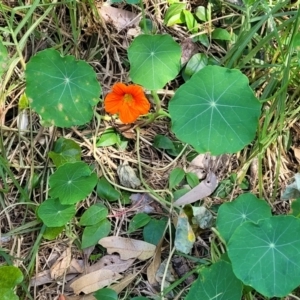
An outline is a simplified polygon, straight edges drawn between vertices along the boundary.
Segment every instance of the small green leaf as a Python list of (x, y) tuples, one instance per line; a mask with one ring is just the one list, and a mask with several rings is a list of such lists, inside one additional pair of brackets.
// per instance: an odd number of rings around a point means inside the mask
[(94, 293), (95, 298), (98, 300), (118, 300), (118, 294), (113, 290), (109, 288), (102, 288)]
[(23, 280), (23, 275), (21, 271), (16, 267), (12, 266), (0, 266), (0, 289), (7, 288), (7, 289), (11, 289), (15, 287), (16, 285), (20, 284)]
[(55, 173), (50, 176), (49, 183), (51, 188), (49, 193), (52, 198), (58, 198), (62, 204), (72, 204), (82, 200), (90, 194), (95, 186), (97, 182), (97, 178), (96, 174), (92, 172), (88, 165), (83, 162), (77, 162), (73, 163), (66, 163), (61, 166), (57, 169)]
[(293, 47), (295, 47), (299, 52), (300, 48), (300, 32), (299, 32), (295, 34), (293, 41)]
[(166, 83), (175, 78), (180, 70), (181, 46), (176, 43), (170, 35), (148, 35), (144, 34), (136, 37), (128, 49), (128, 57), (130, 64), (130, 77), (133, 82), (141, 85), (148, 90), (156, 90), (164, 87)]
[(190, 187), (192, 188), (196, 187), (199, 183), (199, 179), (196, 174), (189, 172), (187, 173), (186, 174), (186, 179)]
[(111, 146), (117, 144), (119, 144), (120, 140), (120, 138), (116, 132), (113, 128), (110, 128), (106, 130), (105, 131), (97, 141), (96, 146), (98, 147), (102, 147)]
[(189, 32), (193, 33), (197, 33), (198, 31), (198, 24), (194, 16), (191, 12), (187, 10), (183, 10), (182, 12), (184, 16), (185, 22), (187, 26)]
[(64, 230), (65, 226), (60, 226), (62, 227), (46, 227), (46, 228), (43, 234), (43, 238), (49, 240), (53, 240)]
[(0, 39), (0, 83), (1, 81), (1, 76), (5, 73), (9, 66), (9, 57), (7, 49), (4, 45)]
[(169, 182), (169, 189), (173, 189), (176, 186), (183, 180), (185, 176), (185, 172), (180, 168), (176, 168), (170, 173)]
[(236, 278), (232, 270), (231, 264), (227, 262), (221, 260), (208, 267), (201, 269), (200, 274), (197, 280), (193, 283), (187, 296), (184, 300), (190, 300), (199, 299), (199, 295), (201, 295), (201, 300), (223, 300), (227, 299), (234, 300), (240, 300), (242, 296), (243, 285), (241, 281)]
[(59, 227), (63, 226), (67, 223), (75, 216), (76, 210), (75, 206), (73, 205), (62, 205), (58, 199), (47, 199), (39, 206), (38, 211), (38, 215), (45, 225), (49, 227)]
[(212, 33), (212, 39), (225, 40), (231, 41), (229, 40), (231, 40), (231, 36), (229, 32), (227, 30), (220, 28), (216, 28)]
[(70, 139), (66, 139), (62, 137), (55, 142), (54, 149), (48, 153), (48, 155), (52, 160), (56, 167), (58, 167), (68, 162), (70, 163), (80, 161), (81, 157), (81, 149), (79, 145), (74, 141)]
[(198, 6), (195, 11), (195, 14), (198, 19), (205, 22), (208, 21), (207, 15), (207, 11), (205, 7), (203, 6)]
[(164, 21), (165, 25), (170, 26), (177, 24), (181, 24), (184, 23), (184, 18), (182, 15), (182, 11), (185, 9), (186, 5), (185, 3), (173, 3), (175, 4), (171, 4), (169, 8), (167, 10), (165, 14)]
[(90, 247), (96, 245), (100, 239), (106, 237), (110, 232), (111, 228), (111, 224), (106, 218), (98, 223), (92, 226), (88, 226), (84, 229), (82, 237), (82, 249)]
[(295, 199), (293, 202), (292, 200), (291, 207), (292, 210), (291, 214), (296, 217), (299, 218), (300, 218), (300, 198)]
[(157, 134), (154, 138), (153, 142), (153, 146), (157, 148), (166, 150), (169, 149), (174, 149), (174, 145), (172, 141), (167, 137), (163, 135)]
[(107, 200), (111, 202), (116, 201), (120, 198), (120, 193), (109, 183), (105, 177), (101, 177), (98, 182), (96, 190), (98, 197), (101, 197), (99, 198)]
[(188, 62), (185, 68), (185, 72), (188, 76), (192, 76), (193, 75), (206, 66), (207, 66), (208, 62), (208, 58), (205, 54), (201, 53), (196, 53), (198, 54), (193, 55), (189, 61)]
[(261, 112), (261, 105), (249, 85), (248, 78), (238, 70), (234, 69), (233, 70), (216, 66), (207, 66), (196, 73), (176, 91), (174, 96), (169, 103), (169, 110), (172, 120), (172, 129), (178, 139), (191, 145), (200, 153), (210, 152), (213, 156), (225, 153), (234, 153), (242, 149), (254, 139), (259, 117)]
[(148, 300), (150, 299), (142, 296), (137, 296), (139, 297), (134, 297), (129, 300)]
[(222, 236), (226, 242), (228, 242), (235, 230), (242, 224), (246, 221), (257, 222), (261, 219), (267, 218), (271, 216), (271, 209), (267, 203), (263, 200), (257, 198), (253, 194), (247, 193), (248, 194), (243, 194), (238, 197), (232, 202), (223, 203), (219, 208), (216, 223), (217, 228)]
[(191, 190), (188, 188), (183, 188), (178, 190), (177, 190), (173, 192), (173, 197), (175, 202), (177, 200), (185, 194)]
[(128, 230), (128, 234), (132, 233), (133, 232), (142, 227), (143, 227), (147, 224), (148, 224), (151, 219), (150, 216), (145, 213), (138, 213), (132, 218), (129, 224)]
[(144, 241), (152, 244), (157, 245), (163, 236), (167, 223), (168, 222), (164, 219), (159, 220), (153, 219), (151, 219), (149, 223), (144, 227), (143, 232)]
[(141, 1), (139, 0), (126, 0), (127, 5), (128, 4), (132, 4), (130, 5), (134, 4), (137, 4)]
[(107, 217), (108, 213), (108, 209), (103, 205), (98, 203), (98, 204), (93, 205), (86, 210), (81, 217), (79, 224), (82, 226), (89, 226), (94, 225), (98, 223)]
[(233, 270), (235, 274), (244, 284), (252, 287), (258, 292), (264, 296), (269, 298), (286, 296), (300, 285), (300, 219), (290, 216), (272, 216), (272, 217), (258, 221), (258, 223), (246, 222), (239, 226), (234, 232), (227, 246), (229, 257), (232, 263)]
[(207, 34), (201, 34), (197, 36), (197, 40), (203, 45), (206, 47), (209, 47), (210, 43), (209, 39)]
[(101, 92), (101, 88), (97, 79), (95, 71), (85, 61), (77, 60), (72, 56), (68, 56), (62, 57), (58, 51), (51, 48), (39, 52), (34, 56), (30, 60), (27, 64), (25, 73), (26, 79), (26, 94), (30, 101), (32, 107), (42, 118), (45, 123), (62, 127), (70, 127), (76, 125), (82, 125), (90, 121), (93, 115), (93, 108), (99, 101), (99, 97)]

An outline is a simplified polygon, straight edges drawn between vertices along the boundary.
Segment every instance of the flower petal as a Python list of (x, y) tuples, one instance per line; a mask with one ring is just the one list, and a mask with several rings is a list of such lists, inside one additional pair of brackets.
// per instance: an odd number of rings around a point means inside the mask
[(124, 96), (127, 92), (128, 94), (128, 86), (124, 85), (126, 84), (121, 83), (117, 83), (113, 85), (112, 89), (112, 93), (115, 93), (117, 95)]
[(129, 103), (123, 103), (122, 107), (120, 107), (119, 116), (120, 120), (124, 123), (131, 123), (135, 122), (140, 115), (140, 113), (135, 109), (134, 109), (127, 104)]
[(123, 96), (118, 95), (113, 92), (110, 93), (106, 95), (108, 96), (105, 97), (104, 104), (105, 111), (112, 114), (118, 113), (121, 106), (122, 106), (123, 100)]

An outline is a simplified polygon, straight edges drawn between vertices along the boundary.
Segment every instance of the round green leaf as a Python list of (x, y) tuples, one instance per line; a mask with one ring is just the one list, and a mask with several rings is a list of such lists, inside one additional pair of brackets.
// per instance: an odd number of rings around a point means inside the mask
[(83, 162), (76, 162), (74, 163), (66, 163), (58, 168), (55, 173), (51, 175), (49, 180), (49, 184), (51, 188), (49, 193), (52, 198), (58, 198), (62, 204), (72, 204), (82, 200), (91, 193), (97, 182), (97, 178), (96, 174), (91, 171), (88, 165)]
[(192, 285), (190, 290), (185, 300), (189, 300), (200, 299), (198, 295), (201, 295), (201, 300), (241, 300), (243, 286), (240, 280), (236, 278), (232, 270), (231, 264), (227, 262), (221, 260), (209, 267), (202, 269), (198, 278)]
[(109, 288), (102, 288), (94, 293), (95, 298), (98, 300), (117, 300), (118, 298), (118, 294), (113, 290)]
[(23, 275), (21, 271), (16, 267), (12, 266), (1, 266), (0, 269), (0, 289), (5, 289), (3, 288), (11, 289), (15, 287), (15, 286), (23, 281)]
[(87, 226), (94, 225), (98, 223), (107, 217), (108, 213), (108, 209), (103, 205), (98, 203), (98, 204), (93, 205), (86, 210), (81, 217), (79, 224), (83, 226)]
[(93, 114), (93, 106), (98, 104), (101, 88), (96, 78), (96, 74), (90, 65), (83, 61), (76, 61), (73, 56), (68, 56), (62, 57), (55, 49), (46, 49), (31, 58), (27, 65), (25, 74), (26, 76), (26, 93), (31, 103), (31, 107), (40, 115), (46, 124), (62, 127), (70, 127), (76, 125), (81, 125), (89, 122)]
[(257, 224), (250, 222), (246, 222), (237, 228), (233, 234), (228, 244), (228, 254), (232, 264), (235, 275), (246, 285), (250, 286), (263, 295), (267, 297), (282, 297), (288, 294), (300, 284), (300, 220), (292, 216), (274, 216), (267, 219), (260, 220)]
[(92, 246), (96, 245), (100, 239), (106, 237), (109, 233), (111, 229), (111, 224), (106, 218), (98, 223), (92, 226), (88, 226), (84, 229), (82, 237), (82, 249)]
[(130, 76), (133, 82), (137, 83), (150, 90), (156, 90), (164, 87), (165, 84), (176, 77), (180, 69), (181, 47), (173, 39), (170, 35), (140, 35), (134, 39), (134, 40), (128, 49), (128, 56), (131, 67), (130, 70)]
[(169, 104), (169, 110), (172, 120), (172, 128), (177, 137), (181, 140), (192, 145), (198, 152), (203, 153), (210, 152), (214, 155), (237, 152), (252, 141), (255, 135), (261, 106), (250, 87), (247, 77), (237, 70), (232, 70), (216, 66), (208, 66), (202, 69), (178, 89)]
[(16, 295), (15, 294), (13, 290), (9, 288), (0, 288), (1, 300), (19, 300), (19, 297)]
[(48, 199), (45, 201), (39, 206), (38, 211), (38, 215), (45, 225), (49, 227), (59, 227), (63, 226), (68, 222), (75, 216), (76, 210), (74, 205), (62, 205), (58, 199)]
[(74, 141), (70, 139), (66, 139), (62, 137), (55, 142), (54, 150), (49, 152), (48, 155), (52, 160), (56, 167), (58, 167), (65, 163), (69, 162), (73, 162), (80, 161), (81, 157), (81, 149), (79, 145)]
[(271, 209), (269, 205), (263, 200), (259, 199), (252, 194), (248, 193), (247, 194), (243, 194), (238, 197), (232, 202), (228, 202), (221, 205), (219, 209), (216, 222), (217, 228), (224, 240), (228, 242), (233, 233), (236, 229), (240, 225), (247, 221), (255, 222), (255, 223), (262, 219), (271, 217)]

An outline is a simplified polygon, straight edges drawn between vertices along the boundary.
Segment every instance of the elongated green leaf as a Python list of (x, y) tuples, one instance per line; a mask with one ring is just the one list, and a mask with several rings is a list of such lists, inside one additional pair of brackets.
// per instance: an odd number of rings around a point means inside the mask
[(237, 70), (231, 70), (217, 66), (207, 66), (197, 73), (177, 90), (173, 98), (169, 103), (169, 110), (172, 120), (172, 129), (179, 139), (192, 145), (198, 152), (203, 153), (210, 152), (214, 155), (237, 152), (252, 141), (255, 135), (261, 106), (250, 87), (247, 77)]
[(256, 224), (251, 222), (246, 222), (239, 226), (233, 234), (228, 244), (228, 254), (232, 264), (235, 275), (246, 285), (250, 286), (263, 295), (267, 297), (283, 297), (287, 295), (298, 286), (300, 285), (300, 220), (292, 216), (274, 216), (269, 218), (261, 220)]
[(5, 72), (8, 68), (9, 66), (9, 59), (8, 52), (6, 48), (3, 44), (1, 40), (0, 41), (0, 83), (1, 81), (1, 77)]
[(158, 244), (162, 237), (167, 224), (167, 221), (164, 219), (161, 220), (151, 219), (145, 227), (144, 226), (143, 233), (144, 241), (156, 245)]
[(120, 197), (120, 193), (107, 181), (105, 177), (101, 177), (98, 182), (96, 192), (97, 190), (97, 195), (101, 198), (107, 200), (111, 202), (118, 200)]
[(100, 239), (104, 238), (104, 237), (108, 236), (109, 233), (111, 229), (111, 224), (106, 218), (98, 223), (92, 226), (88, 226), (84, 229), (82, 237), (82, 249), (92, 246), (96, 245)]
[(132, 218), (129, 224), (128, 231), (129, 234), (142, 227), (149, 223), (150, 219), (151, 220), (150, 216), (145, 213), (138, 213)]
[(75, 206), (73, 205), (62, 205), (58, 199), (48, 199), (45, 201), (39, 206), (38, 211), (38, 215), (46, 226), (51, 227), (59, 227), (63, 226), (68, 222), (75, 216), (76, 210)]
[(61, 127), (69, 127), (75, 125), (81, 125), (87, 123), (92, 118), (93, 112), (93, 106), (98, 104), (101, 88), (97, 80), (95, 71), (85, 61), (76, 61), (73, 56), (68, 56), (62, 57), (55, 49), (46, 49), (33, 56), (27, 64), (25, 75), (26, 75), (26, 93), (30, 101), (32, 107), (42, 118), (46, 125), (55, 125)]
[(175, 187), (177, 185), (183, 180), (185, 176), (185, 172), (180, 168), (176, 168), (170, 173), (169, 182), (169, 188), (171, 189)]
[(150, 90), (156, 90), (164, 87), (167, 82), (175, 78), (180, 69), (181, 47), (175, 42), (171, 36), (167, 35), (140, 35), (134, 39), (134, 40), (128, 49), (128, 56), (130, 64), (130, 76), (133, 82), (137, 83)]
[(97, 177), (84, 162), (77, 162), (73, 163), (66, 163), (58, 168), (54, 174), (50, 176), (49, 183), (51, 188), (49, 193), (52, 198), (58, 198), (62, 204), (72, 204), (84, 199), (92, 191), (95, 186), (97, 182)]
[(238, 197), (232, 202), (225, 203), (221, 205), (218, 211), (217, 220), (216, 222), (218, 230), (227, 243), (238, 226), (247, 221), (250, 221), (255, 223), (262, 219), (271, 217), (271, 209), (269, 205), (263, 200), (259, 199), (252, 194), (248, 193), (247, 194), (243, 194)]
[(108, 213), (108, 209), (102, 204), (98, 204), (100, 203), (93, 205), (86, 210), (83, 214), (80, 220), (79, 224), (83, 226), (87, 226), (94, 225), (98, 223), (107, 217)]
[(186, 7), (186, 3), (174, 3), (173, 5), (172, 3), (165, 13), (164, 22), (167, 26), (171, 26), (176, 24), (180, 24), (184, 22), (184, 16), (182, 16), (182, 12), (185, 8)]
[(201, 295), (201, 300), (241, 300), (243, 286), (241, 281), (236, 278), (232, 270), (231, 264), (227, 262), (221, 260), (211, 266), (202, 269), (198, 278), (193, 284), (185, 300), (191, 300), (200, 299), (198, 295)]
[(113, 290), (109, 288), (102, 288), (94, 293), (94, 295), (97, 300), (118, 300), (118, 294)]

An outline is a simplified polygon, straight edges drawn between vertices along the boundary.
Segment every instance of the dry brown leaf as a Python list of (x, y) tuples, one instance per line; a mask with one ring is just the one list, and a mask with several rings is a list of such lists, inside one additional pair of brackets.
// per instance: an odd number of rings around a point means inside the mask
[(48, 283), (53, 282), (53, 279), (51, 277), (50, 270), (46, 270), (39, 273), (34, 277), (32, 278), (30, 282), (30, 286), (39, 286)]
[(83, 273), (84, 269), (84, 264), (83, 260), (78, 260), (73, 258), (70, 263), (70, 265), (67, 271), (67, 274), (78, 274)]
[(108, 253), (111, 254), (115, 252), (120, 254), (121, 259), (126, 260), (132, 258), (137, 258), (141, 260), (145, 260), (153, 256), (156, 248), (156, 246), (152, 244), (143, 241), (126, 238), (119, 237), (115, 236), (107, 237), (101, 239), (98, 243), (107, 249)]
[(118, 294), (124, 289), (136, 278), (137, 274), (135, 272), (134, 274), (130, 274), (123, 278), (119, 283), (111, 285), (109, 288), (112, 289)]
[(206, 177), (207, 172), (206, 167), (206, 163), (207, 155), (205, 154), (199, 154), (191, 161), (189, 167), (187, 168), (187, 172), (190, 172), (195, 174), (200, 179), (202, 179)]
[(115, 272), (120, 273), (126, 271), (133, 263), (135, 259), (123, 260), (118, 256), (120, 255), (106, 255), (93, 265), (87, 268), (87, 273), (90, 273), (96, 271), (100, 269), (108, 269)]
[(210, 171), (207, 176), (205, 180), (201, 181), (201, 183), (174, 202), (174, 205), (179, 206), (189, 204), (208, 196), (215, 190), (218, 184), (218, 181), (216, 175), (211, 171)]
[(295, 147), (292, 147), (294, 154), (295, 157), (298, 163), (300, 163), (300, 149)]
[(196, 43), (191, 40), (193, 39), (189, 38), (186, 38), (181, 44), (182, 53), (181, 60), (181, 65), (183, 65), (187, 63), (194, 54), (198, 53), (198, 48)]
[(158, 283), (155, 277), (157, 271), (161, 263), (161, 248), (163, 240), (162, 238), (157, 246), (155, 254), (153, 259), (150, 265), (148, 266), (147, 271), (147, 279), (151, 286), (157, 286)]
[(98, 9), (100, 14), (105, 21), (111, 23), (119, 30), (121, 30), (125, 28), (130, 26), (131, 27), (138, 26), (139, 23), (141, 19), (141, 16), (129, 11), (109, 6), (110, 5), (103, 5), (99, 8)]
[(119, 165), (117, 169), (117, 173), (119, 177), (121, 185), (123, 185), (123, 186), (135, 189), (141, 185), (141, 182), (139, 178), (137, 177), (135, 172), (133, 168), (130, 167), (127, 161), (124, 161)]
[(63, 276), (66, 272), (70, 265), (71, 259), (71, 248), (67, 248), (59, 258), (53, 265), (50, 269), (51, 278), (56, 279), (57, 279)]
[(66, 300), (96, 300), (96, 298), (91, 294), (87, 294), (89, 295), (72, 296), (65, 296)]
[(86, 294), (91, 293), (106, 286), (107, 286), (123, 277), (123, 276), (117, 273), (110, 270), (102, 269), (82, 276), (73, 282), (70, 286), (73, 289), (75, 294), (78, 294), (82, 292)]

